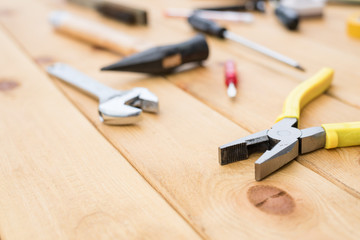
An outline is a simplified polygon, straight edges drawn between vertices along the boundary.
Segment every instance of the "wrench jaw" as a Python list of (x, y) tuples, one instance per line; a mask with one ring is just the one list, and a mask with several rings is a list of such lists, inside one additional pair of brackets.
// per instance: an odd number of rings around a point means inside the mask
[(134, 107), (136, 107), (140, 108), (146, 112), (157, 113), (158, 113), (159, 109), (159, 101), (157, 96), (151, 92), (146, 88), (142, 88), (138, 87), (139, 88), (133, 88), (131, 91), (136, 93), (138, 95), (135, 99), (131, 99), (125, 103), (128, 104)]
[(129, 106), (125, 104), (123, 97), (119, 96), (120, 97), (115, 97), (110, 99), (104, 102), (101, 102), (99, 106), (99, 114), (101, 122), (102, 122), (109, 125), (126, 125), (133, 124), (141, 120), (142, 116), (142, 110), (135, 107)]
[(265, 130), (260, 132), (244, 137), (234, 141), (223, 145), (218, 148), (219, 160), (220, 165), (224, 165), (242, 160), (248, 159), (251, 154), (257, 152), (262, 152), (269, 149), (269, 139), (267, 134), (268, 130)]

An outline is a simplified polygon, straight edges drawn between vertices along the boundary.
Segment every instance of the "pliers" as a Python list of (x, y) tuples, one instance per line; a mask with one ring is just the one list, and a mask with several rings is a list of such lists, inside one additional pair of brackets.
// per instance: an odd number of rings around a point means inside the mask
[(288, 163), (299, 155), (323, 148), (329, 149), (333, 148), (360, 145), (360, 122), (355, 122), (328, 124), (322, 124), (321, 127), (314, 127), (298, 130), (298, 125), (301, 108), (328, 89), (331, 84), (334, 72), (331, 68), (323, 68), (314, 76), (298, 85), (288, 96), (283, 107), (283, 113), (277, 118), (276, 122), (271, 129), (262, 131), (239, 139), (219, 147), (219, 163), (223, 165), (249, 158), (249, 154), (266, 151), (255, 163), (255, 179), (259, 181)]

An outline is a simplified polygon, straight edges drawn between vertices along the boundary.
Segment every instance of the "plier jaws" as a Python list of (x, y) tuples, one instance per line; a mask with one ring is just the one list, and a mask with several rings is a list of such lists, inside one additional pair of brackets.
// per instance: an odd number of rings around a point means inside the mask
[(218, 151), (219, 155), (220, 165), (224, 165), (242, 160), (248, 159), (251, 154), (257, 152), (262, 152), (266, 150), (270, 149), (269, 143), (269, 139), (267, 134), (268, 130), (263, 131), (259, 132), (253, 134), (239, 139), (223, 145), (219, 147)]
[(266, 151), (255, 163), (255, 179), (258, 181), (262, 179), (291, 161), (301, 154), (313, 151), (325, 147), (325, 130), (321, 127), (315, 127), (302, 130), (297, 129), (297, 118), (284, 118), (274, 125), (271, 129), (262, 131), (239, 139), (219, 147), (219, 154), (220, 164), (222, 165), (246, 159), (253, 153)]

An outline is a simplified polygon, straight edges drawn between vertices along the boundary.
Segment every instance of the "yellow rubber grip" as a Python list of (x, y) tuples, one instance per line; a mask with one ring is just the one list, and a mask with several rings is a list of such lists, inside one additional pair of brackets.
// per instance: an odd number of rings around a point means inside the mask
[(360, 12), (356, 13), (355, 13), (348, 18), (347, 21), (347, 29), (348, 35), (352, 36), (350, 37), (360, 38)]
[(300, 115), (300, 111), (306, 104), (325, 91), (330, 87), (333, 78), (334, 70), (330, 68), (323, 68), (317, 73), (313, 76), (307, 80), (298, 85), (295, 89), (293, 89), (286, 99), (283, 108), (283, 113), (277, 118), (276, 123), (284, 118), (296, 118), (299, 120)]
[(351, 146), (360, 145), (360, 122), (348, 122), (346, 123), (324, 124), (322, 126), (324, 129), (326, 133), (326, 141), (325, 148), (330, 149), (330, 148), (343, 147)]

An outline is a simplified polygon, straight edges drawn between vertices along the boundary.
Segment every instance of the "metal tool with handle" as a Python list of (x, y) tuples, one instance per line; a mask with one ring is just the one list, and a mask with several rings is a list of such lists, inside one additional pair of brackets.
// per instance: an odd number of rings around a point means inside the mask
[(195, 14), (194, 14), (188, 18), (188, 21), (193, 28), (199, 31), (215, 36), (219, 38), (225, 38), (236, 42), (261, 53), (277, 60), (300, 70), (304, 71), (304, 68), (299, 65), (296, 61), (279, 53), (269, 49), (261, 45), (251, 41), (234, 33), (229, 31), (225, 28), (220, 26), (216, 23), (210, 20), (201, 18)]
[(148, 112), (158, 112), (158, 98), (146, 88), (135, 88), (125, 91), (116, 90), (106, 86), (94, 80), (73, 68), (63, 63), (57, 63), (48, 67), (48, 73), (70, 84), (99, 99), (99, 110), (100, 120), (106, 124), (113, 125), (121, 125), (132, 124), (140, 120), (141, 118), (142, 109)]
[(329, 68), (324, 68), (311, 78), (297, 86), (289, 95), (286, 100), (284, 105), (283, 112), (277, 119), (277, 123), (273, 125), (271, 129), (262, 131), (239, 139), (219, 147), (219, 156), (220, 164), (222, 165), (246, 159), (254, 152), (265, 152), (255, 163), (255, 179), (259, 181), (297, 157), (298, 155), (310, 152), (322, 148), (330, 148), (360, 145), (360, 122), (353, 122), (333, 124), (324, 124), (319, 127), (314, 127), (301, 130), (297, 128), (300, 115), (300, 110), (309, 102), (329, 88), (333, 77), (333, 70)]

